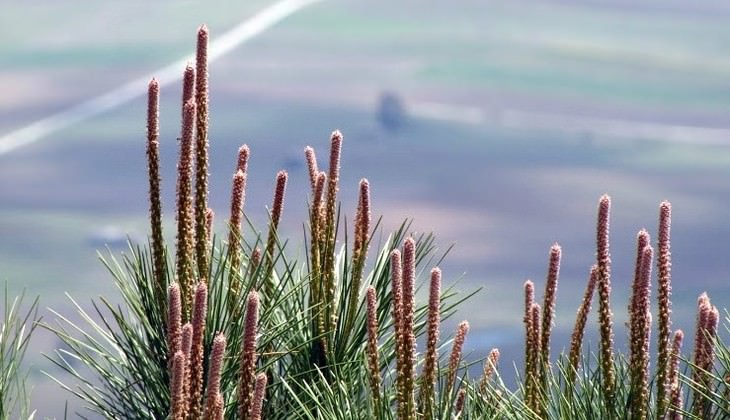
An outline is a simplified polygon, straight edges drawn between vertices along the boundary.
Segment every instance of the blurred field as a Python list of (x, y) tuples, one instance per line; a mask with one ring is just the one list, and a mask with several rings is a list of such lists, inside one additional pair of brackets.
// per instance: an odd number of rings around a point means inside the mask
[[(593, 255), (595, 204), (604, 191), (614, 196), (613, 242), (615, 285), (614, 311), (621, 318), (629, 289), (635, 232), (643, 226), (655, 231), (658, 202), (668, 198), (674, 205), (673, 237), (675, 325), (691, 330), (696, 295), (705, 290), (724, 307), (730, 295), (726, 279), (730, 270), (727, 207), (730, 202), (730, 26), (730, 8), (707, 1), (690, 5), (677, 2), (620, 3), (551, 1), (464, 1), (459, 5), (409, 1), (320, 2), (285, 21), (211, 66), (211, 188), (219, 233), (225, 226), (230, 179), (238, 146), (246, 141), (253, 149), (246, 207), (253, 220), (263, 223), (277, 169), (286, 168), (291, 176), (284, 223), (298, 251), (306, 196), (302, 148), (311, 143), (324, 158), (329, 132), (338, 127), (345, 135), (342, 200), (347, 214), (352, 214), (357, 179), (368, 176), (373, 188), (374, 214), (385, 214), (385, 226), (393, 227), (406, 217), (415, 217), (414, 229), (435, 232), (443, 247), (457, 243), (443, 270), (448, 281), (462, 277), (461, 290), (485, 289), (463, 309), (475, 329), (471, 348), (479, 358), (492, 345), (519, 345), (521, 285), (526, 278), (536, 279), (541, 289), (549, 246), (559, 240), (564, 250), (563, 280), (559, 289), (557, 330), (569, 329)], [(65, 290), (84, 301), (95, 295), (115, 293), (89, 239), (104, 226), (115, 226), (134, 235), (145, 235), (146, 183), (144, 169), (145, 100), (141, 99), (0, 158), (0, 279), (42, 295), (42, 305), (62, 308)], [(213, 38), (265, 6), (267, 2), (120, 2), (101, 5), (85, 0), (66, 5), (47, 2), (3, 4), (0, 20), (0, 135), (122, 84), (191, 52), (198, 23), (207, 22)], [(163, 166), (166, 214), (172, 214), (180, 87), (164, 88), (161, 102)], [(374, 116), (377, 99), (385, 89), (398, 93), (411, 113), (403, 129), (393, 134), (381, 128)], [(471, 124), (446, 116), (430, 119), (416, 111), (434, 103), (479, 116)]]

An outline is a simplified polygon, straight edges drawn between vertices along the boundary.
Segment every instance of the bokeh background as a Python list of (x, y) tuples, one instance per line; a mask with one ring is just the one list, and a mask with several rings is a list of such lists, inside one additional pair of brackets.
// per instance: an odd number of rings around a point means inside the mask
[[(709, 0), (683, 1), (462, 0), (458, 2), (361, 0), (312, 2), (211, 63), (211, 202), (218, 215), (215, 229), (223, 233), (237, 148), (246, 142), (251, 148), (246, 214), (263, 227), (277, 170), (289, 170), (290, 182), (283, 224), (293, 253), (301, 253), (307, 186), (303, 147), (313, 145), (324, 159), (332, 129), (344, 132), (342, 209), (351, 220), (359, 178), (370, 179), (374, 211), (389, 229), (412, 217), (415, 232), (435, 232), (442, 251), (454, 245), (443, 266), (446, 282), (465, 292), (482, 289), (453, 320), (468, 319), (473, 327), (466, 344), (472, 361), (484, 356), (492, 346), (502, 348), (504, 373), (520, 365), (522, 282), (534, 278), (541, 296), (550, 245), (557, 241), (564, 247), (553, 352), (564, 348), (594, 255), (596, 203), (603, 192), (613, 196), (612, 244), (617, 341), (623, 342), (636, 232), (643, 226), (655, 233), (660, 200), (669, 199), (673, 205), (674, 326), (692, 331), (696, 296), (706, 290), (718, 307), (727, 308), (730, 296), (730, 220), (730, 5)], [(32, 143), (1, 152), (0, 164), (0, 281), (8, 282), (10, 293), (40, 294), (45, 322), (55, 320), (47, 307), (73, 317), (66, 291), (87, 309), (98, 295), (119, 296), (96, 251), (123, 253), (126, 236), (143, 241), (148, 231), (145, 161), (145, 81), (136, 85), (139, 96), (92, 117), (49, 132)], [(35, 2), (0, 2), (0, 148), (13, 142), (16, 131), (150, 74), (193, 52), (197, 25), (207, 23), (213, 41), (241, 23), (254, 18), (274, 1), (113, 1)], [(51, 334), (41, 332), (33, 341), (31, 381), (39, 417), (60, 416), (68, 398), (70, 410), (81, 410), (79, 403), (43, 375), (61, 373), (39, 354), (50, 354), (58, 344)], [(161, 89), (161, 144), (167, 233), (173, 232), (174, 175), (180, 112), (180, 83)]]

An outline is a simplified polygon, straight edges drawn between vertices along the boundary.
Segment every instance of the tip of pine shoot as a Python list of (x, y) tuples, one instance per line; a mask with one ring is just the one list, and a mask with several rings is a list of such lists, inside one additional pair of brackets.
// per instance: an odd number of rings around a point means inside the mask
[(332, 142), (333, 142), (338, 141), (336, 142), (341, 142), (343, 139), (342, 133), (338, 130), (334, 130), (331, 135), (331, 138)]

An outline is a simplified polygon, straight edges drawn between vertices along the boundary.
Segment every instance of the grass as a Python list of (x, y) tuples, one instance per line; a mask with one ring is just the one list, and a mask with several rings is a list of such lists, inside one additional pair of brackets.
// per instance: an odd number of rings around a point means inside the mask
[(0, 326), (0, 419), (20, 418), (25, 419), (32, 419), (34, 415), (30, 405), (30, 396), (27, 381), (28, 373), (23, 363), (32, 334), (39, 324), (38, 301), (37, 297), (29, 303), (23, 293), (11, 299), (6, 283), (3, 296), (2, 324)]

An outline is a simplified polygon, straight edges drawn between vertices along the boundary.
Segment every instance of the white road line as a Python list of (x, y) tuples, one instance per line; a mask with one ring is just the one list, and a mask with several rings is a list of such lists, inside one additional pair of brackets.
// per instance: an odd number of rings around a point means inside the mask
[(664, 142), (693, 144), (699, 146), (730, 146), (730, 128), (722, 127), (709, 127), (642, 121), (594, 116), (585, 116), (504, 108), (494, 108), (489, 111), (474, 106), (427, 102), (405, 104), (409, 114), (418, 118), (432, 119), (474, 125), (487, 124), (509, 128), (553, 131), (629, 140), (637, 139)]
[[(129, 82), (113, 90), (30, 124), (0, 137), (0, 155), (7, 153), (40, 140), (57, 131), (117, 107), (145, 94), (148, 82), (154, 77), (164, 86), (181, 80), (184, 68), (187, 63), (194, 62), (194, 55), (190, 55), (144, 76)], [(252, 17), (220, 36), (214, 38), (208, 50), (210, 62), (222, 57), (240, 45), (260, 34), (291, 15), (309, 5), (322, 0), (282, 0), (262, 10)]]

